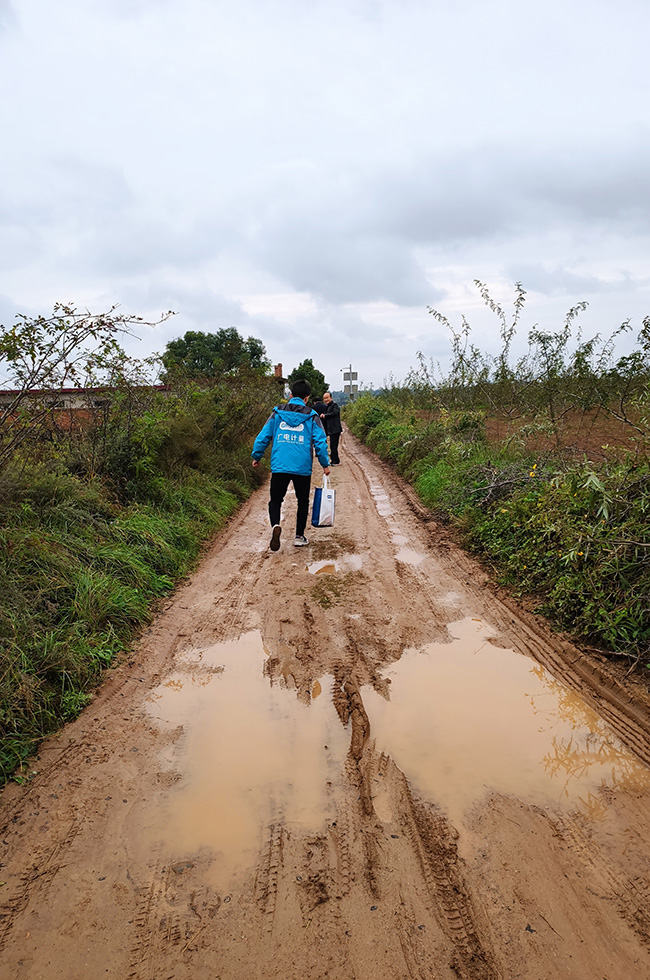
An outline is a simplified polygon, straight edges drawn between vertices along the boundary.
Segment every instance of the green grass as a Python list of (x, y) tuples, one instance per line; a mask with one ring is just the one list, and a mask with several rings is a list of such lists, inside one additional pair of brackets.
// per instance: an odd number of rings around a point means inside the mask
[(88, 492), (82, 481), (67, 480), (48, 498), (43, 484), (51, 481), (48, 473), (42, 482), (37, 471), (31, 470), (14, 496), (15, 506), (3, 515), (5, 526), (0, 533), (0, 720), (3, 738), (0, 750), (0, 775), (6, 780), (29, 755), (44, 735), (78, 714), (104, 670), (151, 615), (152, 603), (172, 589), (175, 582), (192, 567), (204, 539), (224, 523), (238, 505), (240, 497), (226, 491), (214, 479), (196, 474), (187, 485), (165, 484), (164, 505), (135, 504), (125, 508), (114, 505), (99, 506), (95, 488)]
[(214, 479), (196, 474), (183, 486), (168, 480), (161, 495), (165, 505), (137, 504), (124, 508), (97, 497), (97, 488), (68, 477), (54, 484), (50, 474), (31, 469), (14, 485), (13, 506), (4, 508), (0, 545), (0, 720), (3, 736), (0, 751), (0, 775), (6, 779), (29, 755), (41, 737), (80, 712), (102, 672), (150, 615), (153, 601), (170, 591), (176, 581), (191, 567), (206, 537), (221, 526), (238, 505), (241, 497), (224, 490)]

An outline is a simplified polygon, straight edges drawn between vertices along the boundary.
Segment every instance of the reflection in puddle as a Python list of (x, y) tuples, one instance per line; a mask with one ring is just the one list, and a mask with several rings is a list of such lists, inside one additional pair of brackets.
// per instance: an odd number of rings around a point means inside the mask
[(407, 547), (408, 539), (402, 532), (393, 515), (393, 510), (388, 495), (380, 484), (372, 483), (369, 487), (379, 514), (386, 519), (392, 542), (399, 549), (395, 557), (397, 561), (414, 566), (418, 566), (423, 561), (425, 556)]
[(415, 566), (419, 565), (423, 561), (425, 556), (408, 548), (402, 548), (396, 555), (396, 560), (408, 564)]
[(334, 562), (329, 563), (325, 562), (321, 563), (316, 563), (320, 567), (314, 568), (310, 566), (308, 570), (313, 574), (317, 575), (328, 574), (335, 574), (339, 569), (338, 563)]
[(347, 554), (336, 560), (328, 559), (311, 563), (305, 569), (315, 575), (330, 574), (334, 574), (338, 572), (347, 570), (358, 571), (362, 568), (363, 562), (362, 555)]
[(370, 491), (375, 503), (378, 512), (381, 516), (386, 517), (391, 516), (393, 511), (388, 495), (380, 484), (371, 483), (369, 487)]
[(650, 773), (630, 754), (592, 709), (527, 657), (489, 644), (490, 629), (479, 621), (467, 619), (447, 627), (455, 640), (447, 644), (429, 644), (421, 650), (409, 650), (385, 673), (391, 681), (388, 703), (369, 686), (362, 691), (377, 749), (391, 755), (418, 791), (443, 806), (454, 822), (488, 790), (498, 790), (535, 802), (567, 802), (574, 808), (588, 809), (593, 817), (599, 816), (597, 788), (603, 785), (650, 786)]
[(329, 816), (328, 789), (342, 770), (349, 742), (331, 701), (332, 678), (326, 677), (313, 683), (311, 703), (304, 705), (297, 700), (296, 692), (272, 683), (262, 674), (266, 658), (260, 632), (252, 632), (235, 641), (187, 654), (179, 672), (159, 686), (148, 708), (155, 718), (175, 728), (182, 724), (184, 733), (167, 762), (183, 772), (183, 779), (168, 795), (166, 805), (158, 815), (158, 825), (147, 832), (183, 856), (207, 847), (218, 853), (217, 873), (228, 877), (238, 866), (255, 861), (263, 828), (281, 816), (285, 825), (317, 830)]

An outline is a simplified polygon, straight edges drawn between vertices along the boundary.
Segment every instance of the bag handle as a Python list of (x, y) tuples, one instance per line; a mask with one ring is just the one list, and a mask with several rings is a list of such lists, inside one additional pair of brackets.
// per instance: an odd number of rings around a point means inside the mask
[(330, 488), (330, 480), (328, 475), (324, 474), (323, 475), (322, 480), (322, 484), (323, 490), (329, 490)]

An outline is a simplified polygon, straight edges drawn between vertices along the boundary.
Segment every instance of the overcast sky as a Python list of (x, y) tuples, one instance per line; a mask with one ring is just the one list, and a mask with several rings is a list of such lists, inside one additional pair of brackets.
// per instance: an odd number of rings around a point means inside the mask
[(490, 285), (496, 298), (510, 304), (517, 279), (529, 290), (523, 333), (536, 322), (553, 329), (576, 301), (588, 300), (584, 333), (609, 332), (629, 316), (637, 327), (650, 311), (650, 4), (645, 0), (295, 0), (0, 0), (0, 323), (11, 324), (16, 313), (48, 313), (57, 299), (99, 312), (118, 302), (123, 312), (152, 317), (171, 307), (180, 314), (129, 346), (132, 353), (149, 354), (190, 329), (210, 331), (229, 326), (262, 339), (273, 362), (282, 362), (286, 372), (310, 355), (334, 388), (340, 387), (340, 369), (351, 361), (363, 381), (379, 385), (390, 372), (402, 378), (420, 350), (436, 358), (448, 351), (446, 332), (426, 311), (432, 305), (455, 321), (465, 312), (482, 344), (494, 347), (499, 327), (472, 284), (478, 278)]

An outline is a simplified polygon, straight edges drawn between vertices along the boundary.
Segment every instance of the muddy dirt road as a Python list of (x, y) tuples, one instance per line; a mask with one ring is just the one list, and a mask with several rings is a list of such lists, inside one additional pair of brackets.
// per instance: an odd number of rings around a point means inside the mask
[(43, 747), (28, 785), (6, 787), (2, 801), (0, 975), (9, 978), (151, 980), (319, 980), (458, 980), (644, 980), (650, 976), (650, 715), (644, 694), (559, 639), (488, 586), (481, 570), (422, 515), (392, 475), (347, 435), (343, 464), (333, 472), (338, 496), (337, 527), (310, 531), (311, 547), (296, 550), (292, 543), (293, 500), (285, 504), (285, 542), (277, 555), (267, 552), (266, 488), (261, 489), (213, 544), (196, 574), (177, 591), (130, 657), (110, 677), (84, 715)]

